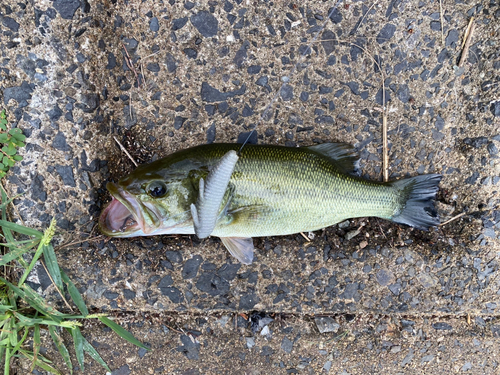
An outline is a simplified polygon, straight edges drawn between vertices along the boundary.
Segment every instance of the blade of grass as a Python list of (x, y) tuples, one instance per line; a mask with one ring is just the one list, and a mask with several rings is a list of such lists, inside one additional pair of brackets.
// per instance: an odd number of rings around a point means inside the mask
[(147, 350), (151, 350), (139, 341), (128, 331), (115, 322), (106, 317), (102, 316), (103, 317), (98, 317), (99, 320), (110, 328), (121, 337), (131, 343), (139, 347)]
[[(9, 199), (10, 199), (4, 187), (2, 182), (0, 180), (0, 186), (2, 193), (2, 202), (6, 202), (8, 198)], [(16, 213), (20, 220), (23, 225), (25, 225), (24, 224), (23, 220), (16, 207), (16, 205), (12, 205), (12, 207)], [(19, 196), (24, 194), (24, 192), (20, 194), (13, 198), (14, 199)], [(3, 216), (2, 219), (6, 220)], [(6, 210), (2, 210), (5, 212), (6, 212)]]
[[(7, 358), (5, 357), (7, 345), (0, 345), (0, 359), (3, 358)], [(0, 334), (0, 339), (1, 341), (8, 340), (8, 336), (7, 332), (3, 331), (1, 331)], [(4, 365), (6, 364), (5, 362)]]
[(65, 284), (66, 284), (68, 292), (70, 295), (73, 301), (77, 307), (84, 316), (88, 316), (89, 312), (83, 299), (83, 298), (78, 290), (74, 284), (69, 278), (67, 274), (61, 269), (60, 270), (62, 279)]
[(55, 327), (51, 326), (49, 326), (49, 332), (55, 344), (67, 366), (70, 370), (71, 375), (73, 372), (73, 368), (69, 353), (61, 338), (57, 333)]
[(9, 331), (9, 342), (11, 347), (13, 347), (17, 345), (18, 341), (17, 334), (18, 334), (17, 330), (15, 326), (15, 319), (11, 318), (10, 317), (8, 322), (6, 322), (6, 327)]
[[(11, 305), (13, 310), (17, 309), (17, 304), (16, 297), (14, 293), (15, 292), (10, 289), (8, 289), (7, 292), (7, 296), (9, 300), (9, 304)], [(2, 281), (1, 279), (0, 281)]]
[(6, 265), (7, 264), (12, 261), (17, 259), (32, 249), (33, 246), (29, 245), (28, 246), (21, 248), (16, 248), (13, 250), (0, 257), (0, 266)]
[[(17, 306), (16, 297), (13, 291), (9, 288), (7, 293), (10, 305), (14, 308), (12, 309), (17, 309)], [(2, 281), (1, 279), (0, 281)]]
[(0, 281), (2, 282), (9, 287), (9, 298), (11, 303), (11, 305), (13, 301), (10, 295), (10, 294), (14, 294), (15, 296), (23, 298), (25, 295), (25, 293), (19, 288), (15, 286), (6, 280), (0, 277)]
[(44, 244), (40, 243), (28, 267), (26, 267), (24, 272), (18, 283), (19, 287), (20, 286), (24, 283), (30, 272), (31, 272), (35, 265), (37, 261), (43, 252)]
[(45, 319), (37, 318), (30, 318), (23, 315), (19, 313), (15, 312), (14, 314), (15, 316), (18, 320), (18, 326), (21, 327), (29, 327), (35, 325), (33, 324), (52, 325), (56, 325), (60, 324), (54, 321)]
[(23, 240), (19, 241), (15, 240), (14, 242), (8, 243), (0, 243), (1, 246), (7, 247), (11, 248), (12, 247), (16, 248), (22, 245), (27, 244), (32, 244), (31, 248), (32, 247), (34, 247), (38, 242), (38, 240), (29, 239), (27, 240)]
[[(36, 262), (41, 255), (47, 245), (48, 247), (55, 233), (56, 221), (53, 217), (50, 223), (49, 227), (45, 230), (43, 234), (38, 247), (29, 266), (25, 270), (25, 271), (18, 284), (19, 286), (23, 284), (29, 274), (34, 267)], [(36, 232), (39, 233), (41, 232)]]
[(25, 261), (23, 257), (19, 257), (17, 260), (21, 266), (22, 268), (26, 269), (28, 266), (27, 262)]
[(10, 352), (10, 347), (7, 347), (5, 351), (5, 360), (4, 375), (9, 375), (10, 367), (10, 361), (11, 357)]
[(23, 289), (20, 289), (4, 279), (0, 277), (0, 281), (4, 282), (11, 290), (14, 293), (19, 297), (26, 301), (29, 305), (44, 315), (48, 317), (57, 322), (60, 322), (65, 315), (46, 303), (41, 296), (40, 296), (35, 292), (27, 285), (23, 285)]
[(84, 343), (84, 338), (79, 328), (75, 327), (74, 329), (70, 330), (69, 330), (72, 335), (74, 343), (75, 351), (78, 363), (80, 367), (82, 372), (84, 373), (84, 347), (83, 349)]
[(9, 318), (5, 323), (5, 327), (7, 330), (8, 343), (6, 347), (5, 354), (5, 363), (4, 374), (9, 374), (10, 368), (10, 361), (12, 357), (12, 353), (11, 348), (17, 345), (18, 341), (17, 340), (17, 330), (15, 326), (15, 321), (13, 318)]
[(59, 289), (60, 293), (64, 293), (63, 285), (60, 270), (54, 250), (53, 245), (49, 244), (43, 247), (43, 252), (46, 266), (51, 277), (57, 288)]
[[(33, 302), (33, 304), (30, 303), (30, 305), (51, 318), (55, 315), (60, 317), (71, 316), (60, 312), (52, 306), (48, 304), (45, 300), (28, 285), (24, 284), (21, 289), (25, 292), (27, 300)], [(35, 305), (37, 305), (41, 308), (36, 308)]]
[(40, 325), (35, 323), (34, 328), (33, 347), (33, 356), (34, 358), (33, 363), (31, 368), (31, 372), (32, 372), (35, 366), (35, 362), (36, 362), (41, 345), (40, 332)]
[(17, 344), (12, 350), (11, 352), (11, 356), (13, 356), (20, 348), (22, 344), (23, 344), (27, 337), (29, 330), (28, 328), (25, 328), (25, 331), (23, 336), (19, 342)]
[(48, 363), (52, 363), (50, 361), (42, 356), (38, 356), (43, 359), (42, 360), (35, 358), (31, 352), (23, 350), (19, 350), (25, 357), (34, 362), (36, 366), (38, 366), (46, 371), (47, 371), (55, 375), (62, 375), (58, 370), (48, 364)]
[(92, 345), (82, 336), (83, 338), (83, 348), (90, 356), (92, 358), (97, 362), (109, 372), (111, 372), (111, 370)]
[[(3, 200), (3, 197), (2, 199), (2, 203), (0, 205), (0, 210), (4, 210), (8, 205), (9, 204), (15, 199), (21, 196), (23, 194), (19, 194), (12, 198), (11, 198), (6, 201)], [(4, 197), (7, 198), (7, 196)]]
[(40, 318), (33, 318), (27, 317), (17, 312), (14, 312), (15, 317), (18, 319), (18, 326), (26, 326), (30, 327), (36, 324), (46, 325), (51, 326), (56, 326), (70, 328), (83, 325), (81, 323), (75, 320), (71, 320), (69, 319), (84, 318), (81, 316), (76, 316), (66, 315), (61, 318), (67, 319), (60, 322), (56, 320), (52, 320)]
[(5, 228), (12, 231), (22, 234), (30, 236), (33, 236), (39, 239), (43, 238), (43, 233), (31, 228), (30, 228), (10, 222), (4, 219), (5, 220), (0, 220), (0, 226), (5, 229)]
[[(7, 241), (8, 242), (13, 243), (15, 240), (11, 232), (8, 228), (3, 228), (2, 226), (2, 231)], [(0, 188), (1, 192), (2, 202), (6, 202), (7, 200), (7, 196), (5, 191), (3, 187), (4, 186), (0, 184)], [(2, 209), (1, 212), (3, 221), (7, 221), (6, 209)]]

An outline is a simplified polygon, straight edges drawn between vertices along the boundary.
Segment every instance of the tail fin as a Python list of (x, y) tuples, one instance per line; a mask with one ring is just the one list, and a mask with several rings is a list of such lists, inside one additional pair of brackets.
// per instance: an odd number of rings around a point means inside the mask
[(433, 226), (437, 226), (440, 222), (434, 204), (436, 194), (439, 188), (438, 186), (442, 176), (438, 174), (429, 174), (409, 178), (393, 182), (392, 186), (401, 192), (402, 210), (391, 218), (393, 222), (405, 224), (419, 229), (426, 230)]

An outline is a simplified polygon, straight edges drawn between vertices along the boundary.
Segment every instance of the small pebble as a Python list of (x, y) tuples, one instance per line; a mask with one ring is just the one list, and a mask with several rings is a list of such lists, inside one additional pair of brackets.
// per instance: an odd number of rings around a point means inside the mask
[(158, 19), (157, 17), (153, 17), (150, 21), (149, 26), (151, 31), (156, 32), (159, 30), (159, 24)]
[(340, 325), (333, 319), (335, 318), (327, 317), (315, 317), (314, 319), (317, 327), (320, 333), (335, 332), (337, 332), (340, 327)]
[(396, 26), (392, 24), (388, 23), (383, 27), (379, 33), (376, 38), (377, 43), (382, 44), (383, 44), (387, 42), (393, 37), (396, 30)]

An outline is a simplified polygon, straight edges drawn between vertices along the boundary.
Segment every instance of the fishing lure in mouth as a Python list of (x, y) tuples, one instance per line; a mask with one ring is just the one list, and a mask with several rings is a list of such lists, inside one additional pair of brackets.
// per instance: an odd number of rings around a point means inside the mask
[(434, 201), (442, 175), (436, 174), (422, 175), (389, 182), (370, 181), (357, 176), (355, 167), (358, 158), (352, 146), (342, 143), (326, 143), (318, 145), (298, 148), (264, 145), (219, 144), (203, 145), (179, 151), (162, 159), (140, 166), (129, 175), (114, 183), (106, 184), (113, 200), (104, 208), (99, 220), (100, 232), (112, 237), (130, 237), (166, 234), (197, 234), (201, 239), (210, 235), (219, 237), (231, 254), (244, 264), (250, 264), (253, 259), (253, 237), (286, 235), (318, 230), (351, 218), (364, 217), (377, 217), (425, 230), (440, 223), (434, 208)]

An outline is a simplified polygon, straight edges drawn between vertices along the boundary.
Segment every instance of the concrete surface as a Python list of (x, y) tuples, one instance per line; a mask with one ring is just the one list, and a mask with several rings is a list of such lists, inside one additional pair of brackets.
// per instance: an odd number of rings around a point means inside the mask
[[(498, 369), (498, 314), (500, 303), (500, 281), (498, 277), (500, 148), (500, 6), (498, 2), (441, 2), (419, 1), (341, 2), (310, 51), (306, 48), (326, 19), (334, 2), (250, 2), (246, 1), (166, 2), (58, 0), (23, 3), (7, 0), (0, 5), (0, 98), (11, 122), (28, 136), (24, 159), (8, 176), (10, 193), (25, 193), (15, 203), (25, 223), (43, 229), (55, 216), (60, 230), (58, 254), (61, 264), (73, 278), (93, 310), (117, 316), (154, 349), (144, 356), (97, 325), (88, 326), (85, 333), (119, 374), (185, 373), (283, 373), (433, 373), (448, 372), (495, 373)], [(181, 149), (208, 142), (235, 142), (253, 127), (277, 91), (281, 92), (270, 115), (257, 127), (257, 143), (297, 146), (334, 141), (353, 143), (360, 152), (363, 174), (369, 179), (381, 179), (383, 86), (386, 90), (391, 178), (439, 171), (444, 175), (437, 203), (443, 222), (463, 213), (458, 219), (426, 233), (376, 219), (354, 219), (316, 233), (309, 243), (301, 235), (256, 239), (256, 260), (251, 266), (239, 266), (215, 238), (202, 241), (188, 235), (109, 240), (95, 234), (97, 216), (109, 197), (104, 187), (134, 169), (133, 165), (113, 140), (116, 136), (139, 164)], [(41, 266), (30, 280), (39, 292), (50, 297), (54, 292)], [(464, 65), (458, 68), (465, 31), (472, 15), (476, 26)], [(318, 333), (317, 316), (325, 316), (333, 333)], [(302, 53), (306, 55), (292, 75), (292, 69)], [(271, 335), (261, 335), (267, 324)]]

